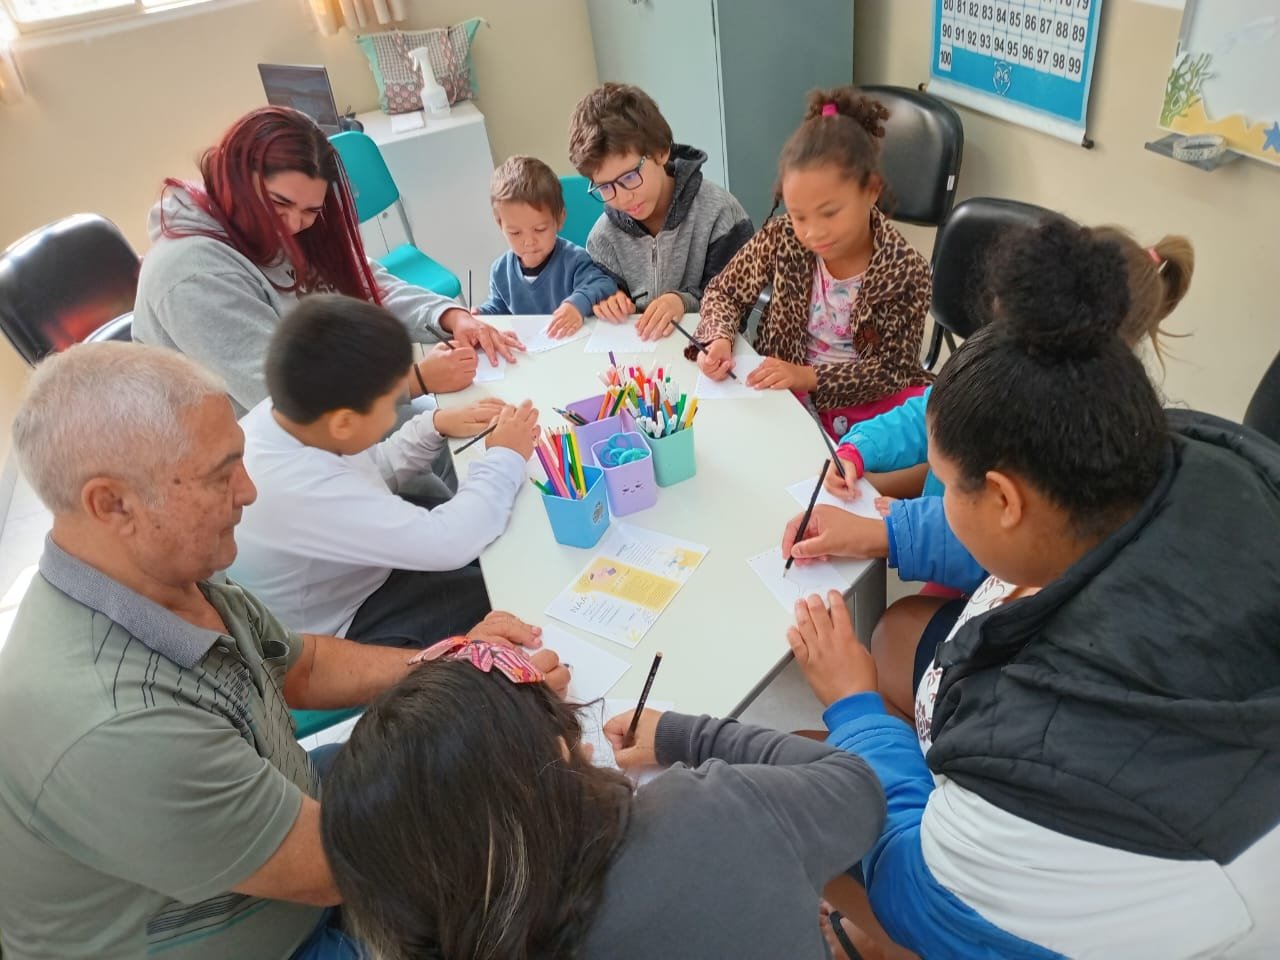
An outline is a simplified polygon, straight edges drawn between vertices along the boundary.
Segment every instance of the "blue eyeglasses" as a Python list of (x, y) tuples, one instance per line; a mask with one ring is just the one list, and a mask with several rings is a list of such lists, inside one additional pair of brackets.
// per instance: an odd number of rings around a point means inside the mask
[(605, 202), (613, 199), (616, 194), (618, 187), (632, 192), (644, 183), (641, 170), (648, 158), (642, 157), (636, 167), (624, 173), (616, 179), (589, 187), (588, 192), (598, 200)]

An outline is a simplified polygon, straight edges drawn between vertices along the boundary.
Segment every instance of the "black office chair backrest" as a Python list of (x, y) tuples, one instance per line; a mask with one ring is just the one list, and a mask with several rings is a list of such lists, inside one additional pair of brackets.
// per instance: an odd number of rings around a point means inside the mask
[(963, 154), (964, 134), (961, 118), (953, 108), (935, 96), (915, 89), (890, 86), (867, 86), (859, 89), (884, 105), (889, 112), (881, 155), (881, 170), (890, 188), (892, 205), (887, 211), (895, 219), (911, 223), (938, 226), (945, 221), (953, 206)]
[(107, 341), (132, 342), (132, 327), (133, 313), (129, 312), (112, 320), (100, 327), (85, 338), (85, 342), (98, 342)]
[(995, 246), (1010, 229), (1035, 226), (1049, 218), (1061, 218), (1061, 214), (1035, 205), (1006, 199), (980, 197), (966, 200), (956, 206), (937, 234), (933, 262), (932, 315), (943, 328), (961, 337), (968, 337), (986, 322), (985, 286), (988, 258)]
[(1280, 355), (1276, 356), (1264, 374), (1251, 399), (1242, 422), (1276, 442), (1280, 444)]
[(133, 310), (141, 261), (112, 221), (93, 214), (75, 214), (40, 228), (12, 244), (0, 256), (0, 327), (24, 360), (33, 365), (45, 356), (81, 342), (110, 321)]

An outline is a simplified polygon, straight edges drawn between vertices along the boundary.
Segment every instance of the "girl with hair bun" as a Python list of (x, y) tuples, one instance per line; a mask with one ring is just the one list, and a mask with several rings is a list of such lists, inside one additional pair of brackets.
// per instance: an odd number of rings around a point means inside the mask
[(1264, 957), (1280, 953), (1280, 915), (1274, 908), (1280, 871), (1280, 448), (1260, 435), (1205, 413), (1164, 409), (1129, 342), (1133, 297), (1124, 248), (1115, 237), (1056, 219), (1025, 235), (1005, 255), (994, 321), (963, 344), (940, 372), (928, 405), (929, 463), (943, 483), (946, 518), (961, 543), (991, 575), (975, 592), (955, 627), (933, 656), (916, 692), (915, 729), (888, 714), (878, 692), (877, 662), (817, 596), (799, 603), (790, 645), (826, 711), (829, 741), (863, 756), (879, 774), (889, 801), (888, 825), (862, 866), (870, 906), (891, 938), (930, 960), (965, 957)]
[(786, 213), (768, 221), (706, 288), (696, 337), (709, 349), (686, 352), (712, 380), (724, 379), (733, 367), (733, 345), (740, 321), (765, 287), (772, 285), (772, 302), (758, 329), (756, 348), (767, 359), (745, 379), (755, 389), (788, 389), (811, 400), (827, 430), (837, 438), (853, 423), (879, 414), (922, 392), (932, 379), (921, 367), (919, 355), (931, 293), (929, 266), (877, 208), (886, 187), (879, 169), (880, 142), (888, 112), (884, 106), (850, 87), (811, 93), (805, 119), (782, 149), (774, 208), (785, 202)]

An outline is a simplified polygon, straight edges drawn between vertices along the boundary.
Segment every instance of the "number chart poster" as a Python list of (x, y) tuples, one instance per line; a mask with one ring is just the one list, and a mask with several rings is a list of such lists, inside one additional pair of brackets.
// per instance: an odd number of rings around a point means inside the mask
[(1033, 127), (1041, 131), (1077, 143), (1085, 142), (1085, 125), (1101, 0), (935, 0), (929, 91), (967, 107)]

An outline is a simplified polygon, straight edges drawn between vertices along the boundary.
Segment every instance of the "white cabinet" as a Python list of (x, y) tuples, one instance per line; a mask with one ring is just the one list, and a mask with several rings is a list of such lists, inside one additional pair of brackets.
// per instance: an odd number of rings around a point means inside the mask
[[(417, 247), (459, 276), (466, 297), (468, 269), (473, 272), (474, 296), (480, 302), (487, 296), (489, 268), (507, 248), (493, 218), (488, 198), (490, 181), (494, 168), (483, 115), (470, 101), (455, 105), (449, 118), (427, 118), (426, 126), (400, 133), (392, 131), (392, 117), (378, 111), (358, 115), (366, 133), (377, 143), (400, 192)], [(394, 207), (360, 227), (369, 254), (377, 257), (404, 240)]]

